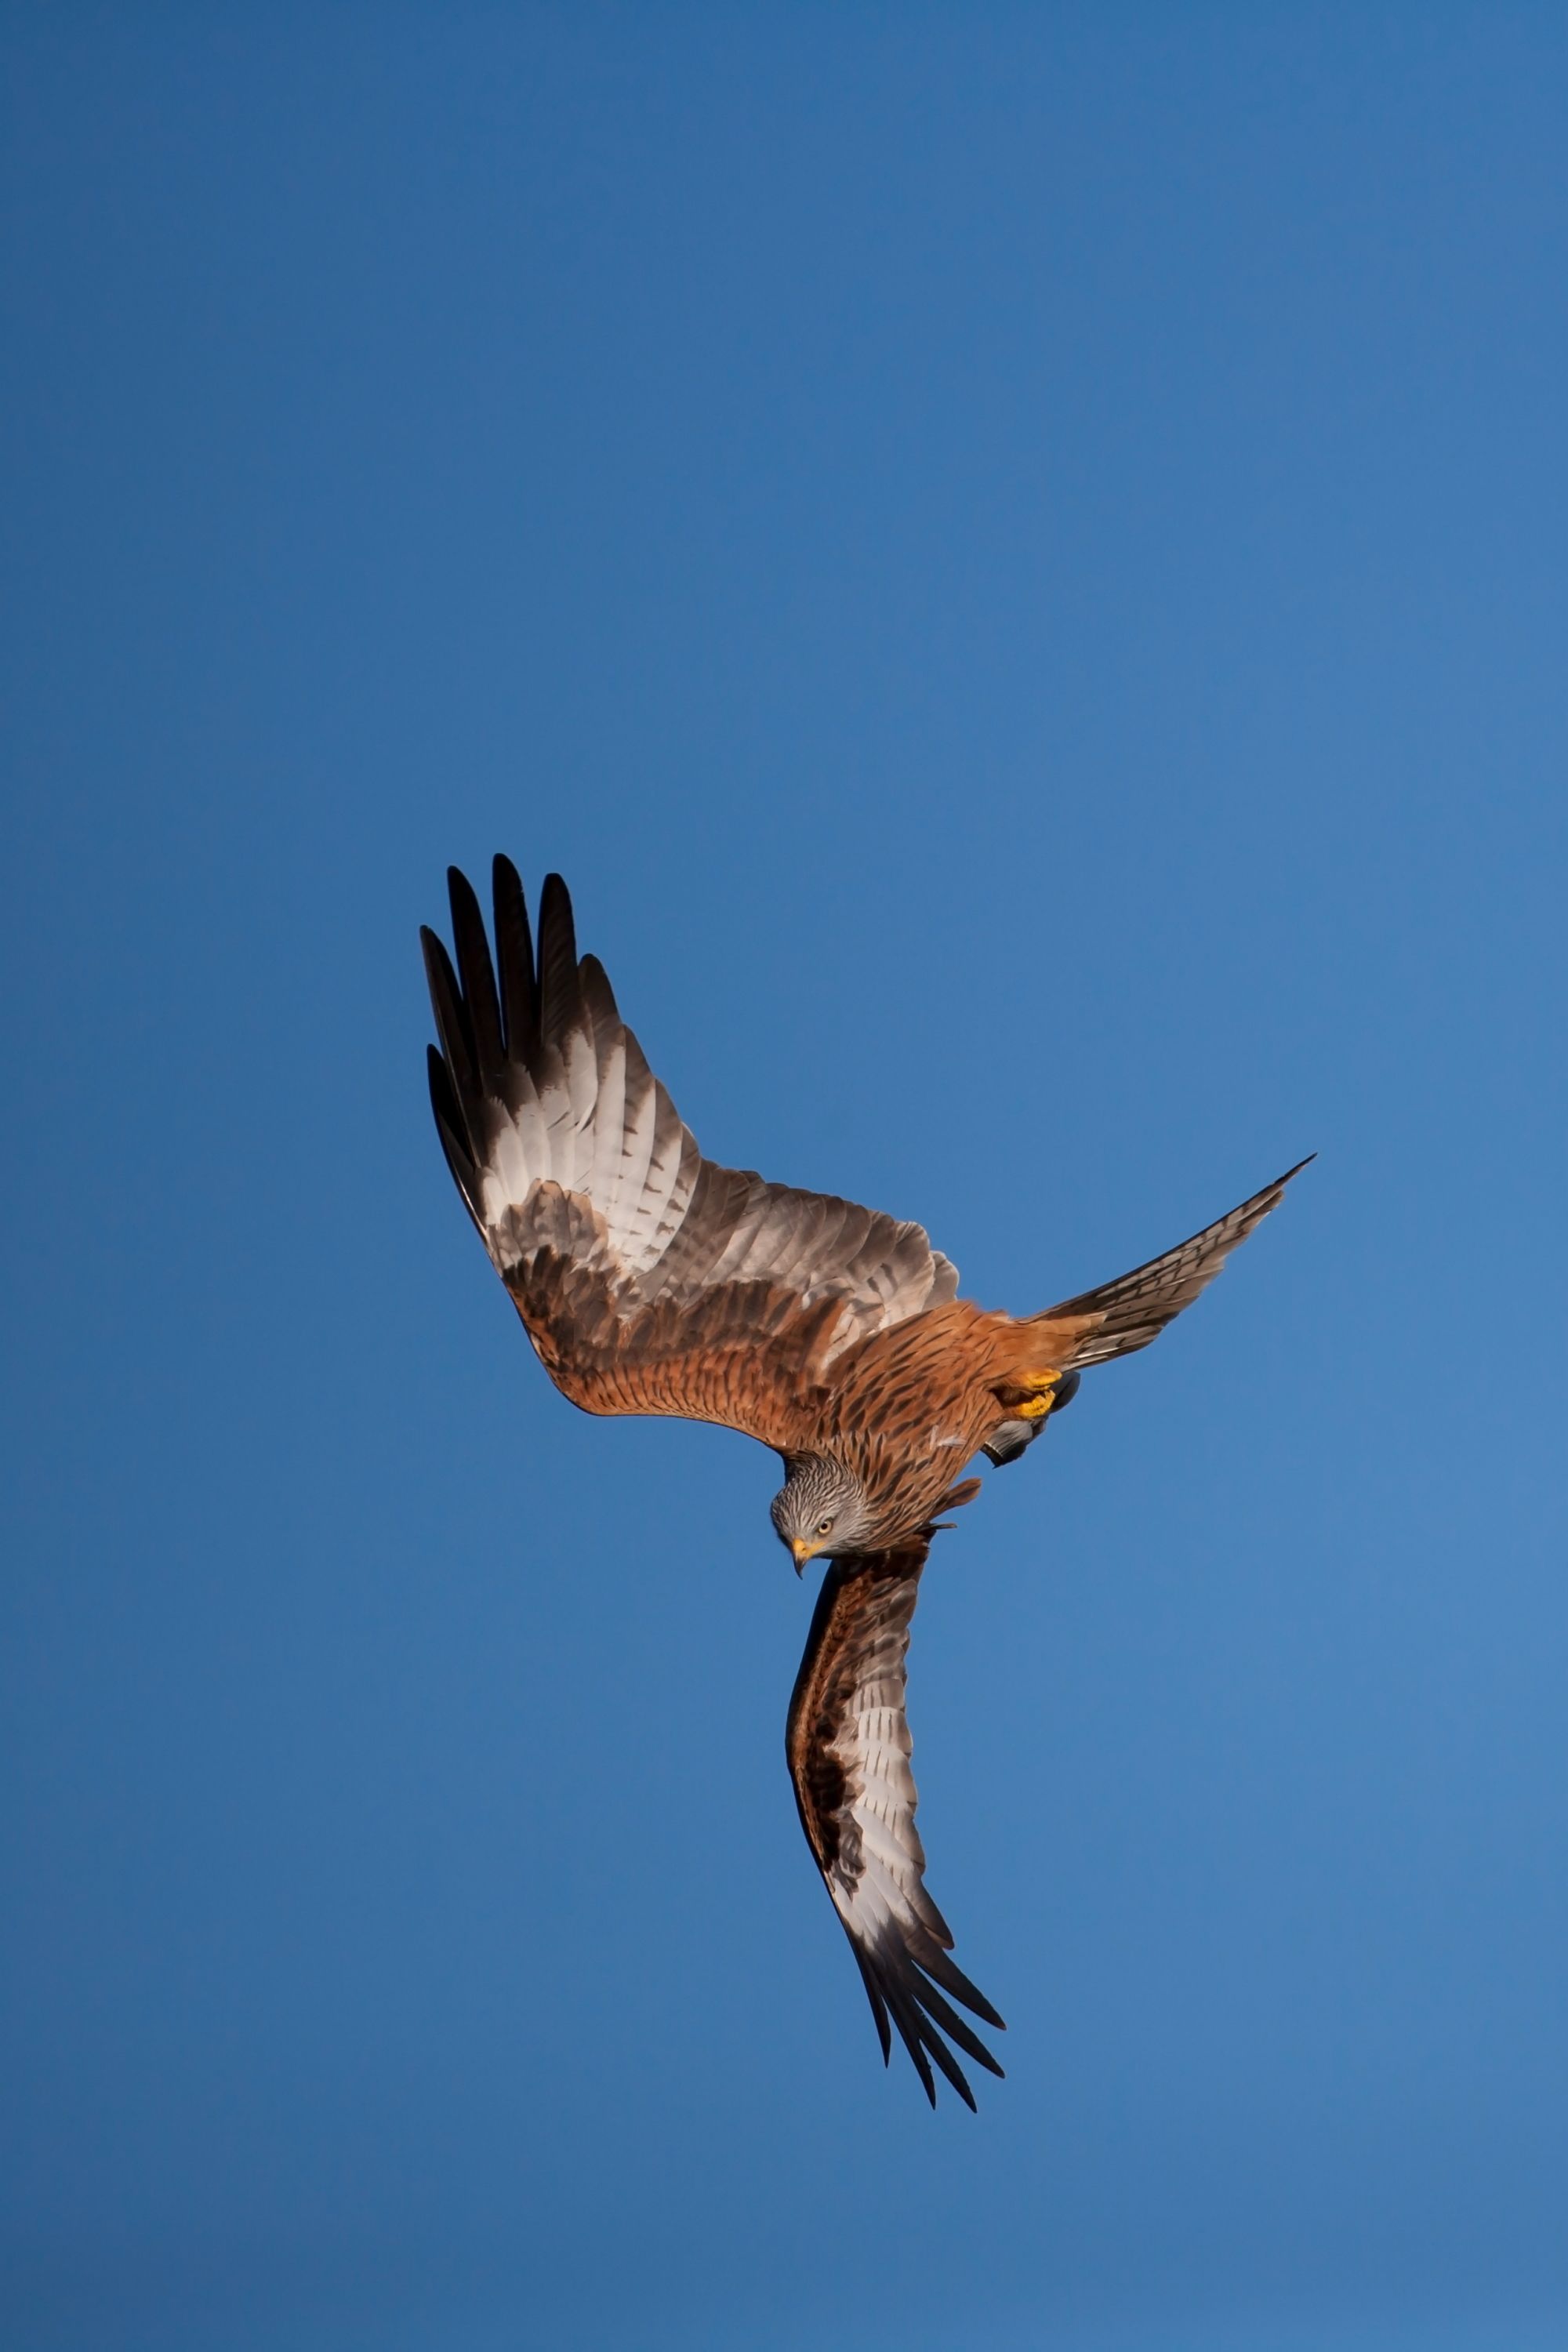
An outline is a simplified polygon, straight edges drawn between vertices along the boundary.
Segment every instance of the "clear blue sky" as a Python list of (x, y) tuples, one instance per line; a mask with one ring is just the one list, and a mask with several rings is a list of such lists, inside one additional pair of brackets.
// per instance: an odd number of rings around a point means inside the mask
[[(6, 651), (4, 1667), (5, 2343), (35, 2352), (1528, 2352), (1568, 2339), (1568, 1622), (1562, 1476), (1568, 718), (1568, 26), (1551, 7), (455, 7), (10, 8), (5, 17)], [(810, 1606), (766, 1524), (773, 1459), (721, 1432), (579, 1417), (547, 1386), (463, 1217), (428, 1125), (416, 925), (497, 847), (573, 880), (583, 934), (708, 1150), (922, 1219), (984, 1302), (1034, 1307), (1165, 1246), (1314, 1147), (1321, 1160), (1205, 1300), (1150, 1353), (1089, 1378), (1069, 1418), (942, 1540), (916, 1624), (911, 1697), (932, 1887), (1011, 2028), (977, 2119), (880, 2069), (862, 1992), (794, 1822), (781, 1725)]]

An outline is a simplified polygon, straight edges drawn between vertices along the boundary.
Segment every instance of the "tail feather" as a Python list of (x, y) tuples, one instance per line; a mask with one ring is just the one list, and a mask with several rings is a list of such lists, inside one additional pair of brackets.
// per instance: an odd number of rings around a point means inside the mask
[(1289, 1182), (1317, 1155), (1313, 1153), (1212, 1224), (1173, 1249), (1113, 1281), (1058, 1304), (1017, 1326), (1021, 1346), (1030, 1363), (1080, 1368), (1127, 1354), (1147, 1346), (1218, 1275), (1227, 1257), (1279, 1203)]

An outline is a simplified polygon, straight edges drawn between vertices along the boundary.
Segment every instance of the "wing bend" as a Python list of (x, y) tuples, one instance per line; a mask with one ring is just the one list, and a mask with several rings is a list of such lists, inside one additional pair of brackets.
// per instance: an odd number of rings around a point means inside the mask
[(902, 1551), (836, 1560), (825, 1575), (788, 1713), (786, 1751), (802, 1825), (861, 1972), (886, 2062), (890, 2056), (890, 2017), (932, 2105), (936, 2104), (931, 2060), (972, 2110), (976, 2102), (944, 2035), (978, 2065), (999, 2077), (1003, 2071), (951, 2000), (1002, 2031), (1003, 2019), (950, 1958), (953, 1936), (923, 1884), (924, 1853), (915, 1824), (917, 1795), (910, 1760), (912, 1745), (906, 1715), (906, 1654), (930, 1535)]

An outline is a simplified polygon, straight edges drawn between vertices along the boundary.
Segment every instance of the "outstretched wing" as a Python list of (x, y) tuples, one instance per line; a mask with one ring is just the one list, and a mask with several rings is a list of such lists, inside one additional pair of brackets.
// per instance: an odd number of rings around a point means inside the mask
[(949, 1957), (953, 1937), (923, 1885), (924, 1853), (915, 1824), (917, 1795), (910, 1761), (912, 1744), (906, 1717), (905, 1655), (930, 1538), (900, 1552), (837, 1560), (828, 1569), (819, 1594), (786, 1722), (786, 1751), (803, 1827), (859, 1967), (886, 2060), (890, 2055), (890, 2017), (934, 2105), (932, 2060), (971, 2109), (975, 2100), (943, 2034), (978, 2064), (997, 2076), (1003, 2071), (946, 1995), (1000, 2031), (1004, 2021)]
[(448, 875), (457, 969), (433, 932), (421, 932), (440, 1047), (428, 1056), (432, 1105), (447, 1162), (475, 1223), (552, 1379), (574, 1402), (595, 1412), (660, 1412), (725, 1423), (790, 1453), (810, 1442), (813, 1391), (832, 1359), (851, 1343), (954, 1296), (958, 1276), (919, 1227), (837, 1198), (774, 1184), (705, 1159), (623, 1021), (598, 961), (577, 957), (570, 898), (558, 876), (544, 882), (536, 960), (521, 887), (510, 861), (498, 856), (494, 870), (495, 965), (474, 891), (460, 872)]
[[(1058, 1304), (1028, 1319), (1028, 1328), (1039, 1337), (1038, 1353), (1057, 1369), (1082, 1368), (1145, 1348), (1218, 1274), (1229, 1255), (1280, 1202), (1286, 1186), (1315, 1155), (1310, 1156), (1188, 1241), (1113, 1281)], [(1060, 1334), (1058, 1345), (1047, 1336), (1045, 1326)]]

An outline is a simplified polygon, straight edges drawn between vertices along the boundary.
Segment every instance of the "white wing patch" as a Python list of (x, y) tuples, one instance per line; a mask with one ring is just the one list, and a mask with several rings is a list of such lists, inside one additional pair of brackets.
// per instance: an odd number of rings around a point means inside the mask
[[(638, 1306), (658, 1297), (687, 1298), (717, 1284), (769, 1280), (798, 1289), (805, 1308), (837, 1297), (845, 1307), (826, 1350), (826, 1361), (858, 1339), (956, 1296), (958, 1275), (920, 1228), (838, 1198), (779, 1185), (708, 1162), (617, 1011), (607, 980), (595, 959), (577, 961), (565, 891), (547, 884), (536, 970), (523, 917), (504, 932), (498, 895), (497, 935), (501, 966), (498, 998), (479, 912), (460, 877), (454, 884), (454, 922), (463, 982), (460, 988), (432, 939), (433, 992), (449, 1066), (487, 1065), (465, 1099), (470, 1167), (452, 1161), (492, 1261), (505, 1278), (542, 1244), (542, 1232), (572, 1234), (574, 1250), (611, 1265)], [(540, 1186), (555, 1185), (592, 1213), (568, 1222), (531, 1213)], [(532, 1008), (526, 1035), (502, 1037), (500, 1003)]]
[(914, 1822), (917, 1801), (906, 1706), (906, 1660), (910, 1630), (929, 1543), (929, 1537), (901, 1553), (836, 1561), (825, 1577), (789, 1712), (786, 1746), (802, 1824), (858, 1964), (886, 2057), (895, 2027), (934, 2105), (933, 2063), (969, 2105), (974, 2100), (949, 2042), (992, 2073), (1002, 2070), (952, 2001), (996, 2028), (1003, 2024), (996, 2011), (951, 1958), (952, 1934), (923, 1883), (925, 1853)]
[[(493, 1258), (502, 1274), (513, 1263), (520, 1213), (539, 1183), (550, 1182), (589, 1202), (603, 1223), (609, 1249), (623, 1270), (637, 1276), (657, 1265), (689, 1202), (700, 1154), (663, 1087), (641, 1062), (641, 1085), (628, 1069), (627, 1032), (600, 1056), (580, 1031), (568, 1039), (565, 1055), (550, 1055), (537, 1082), (529, 1069), (513, 1065), (510, 1103), (495, 1103), (479, 1171), (479, 1220)], [(664, 1149), (656, 1154), (656, 1136), (663, 1132)]]

